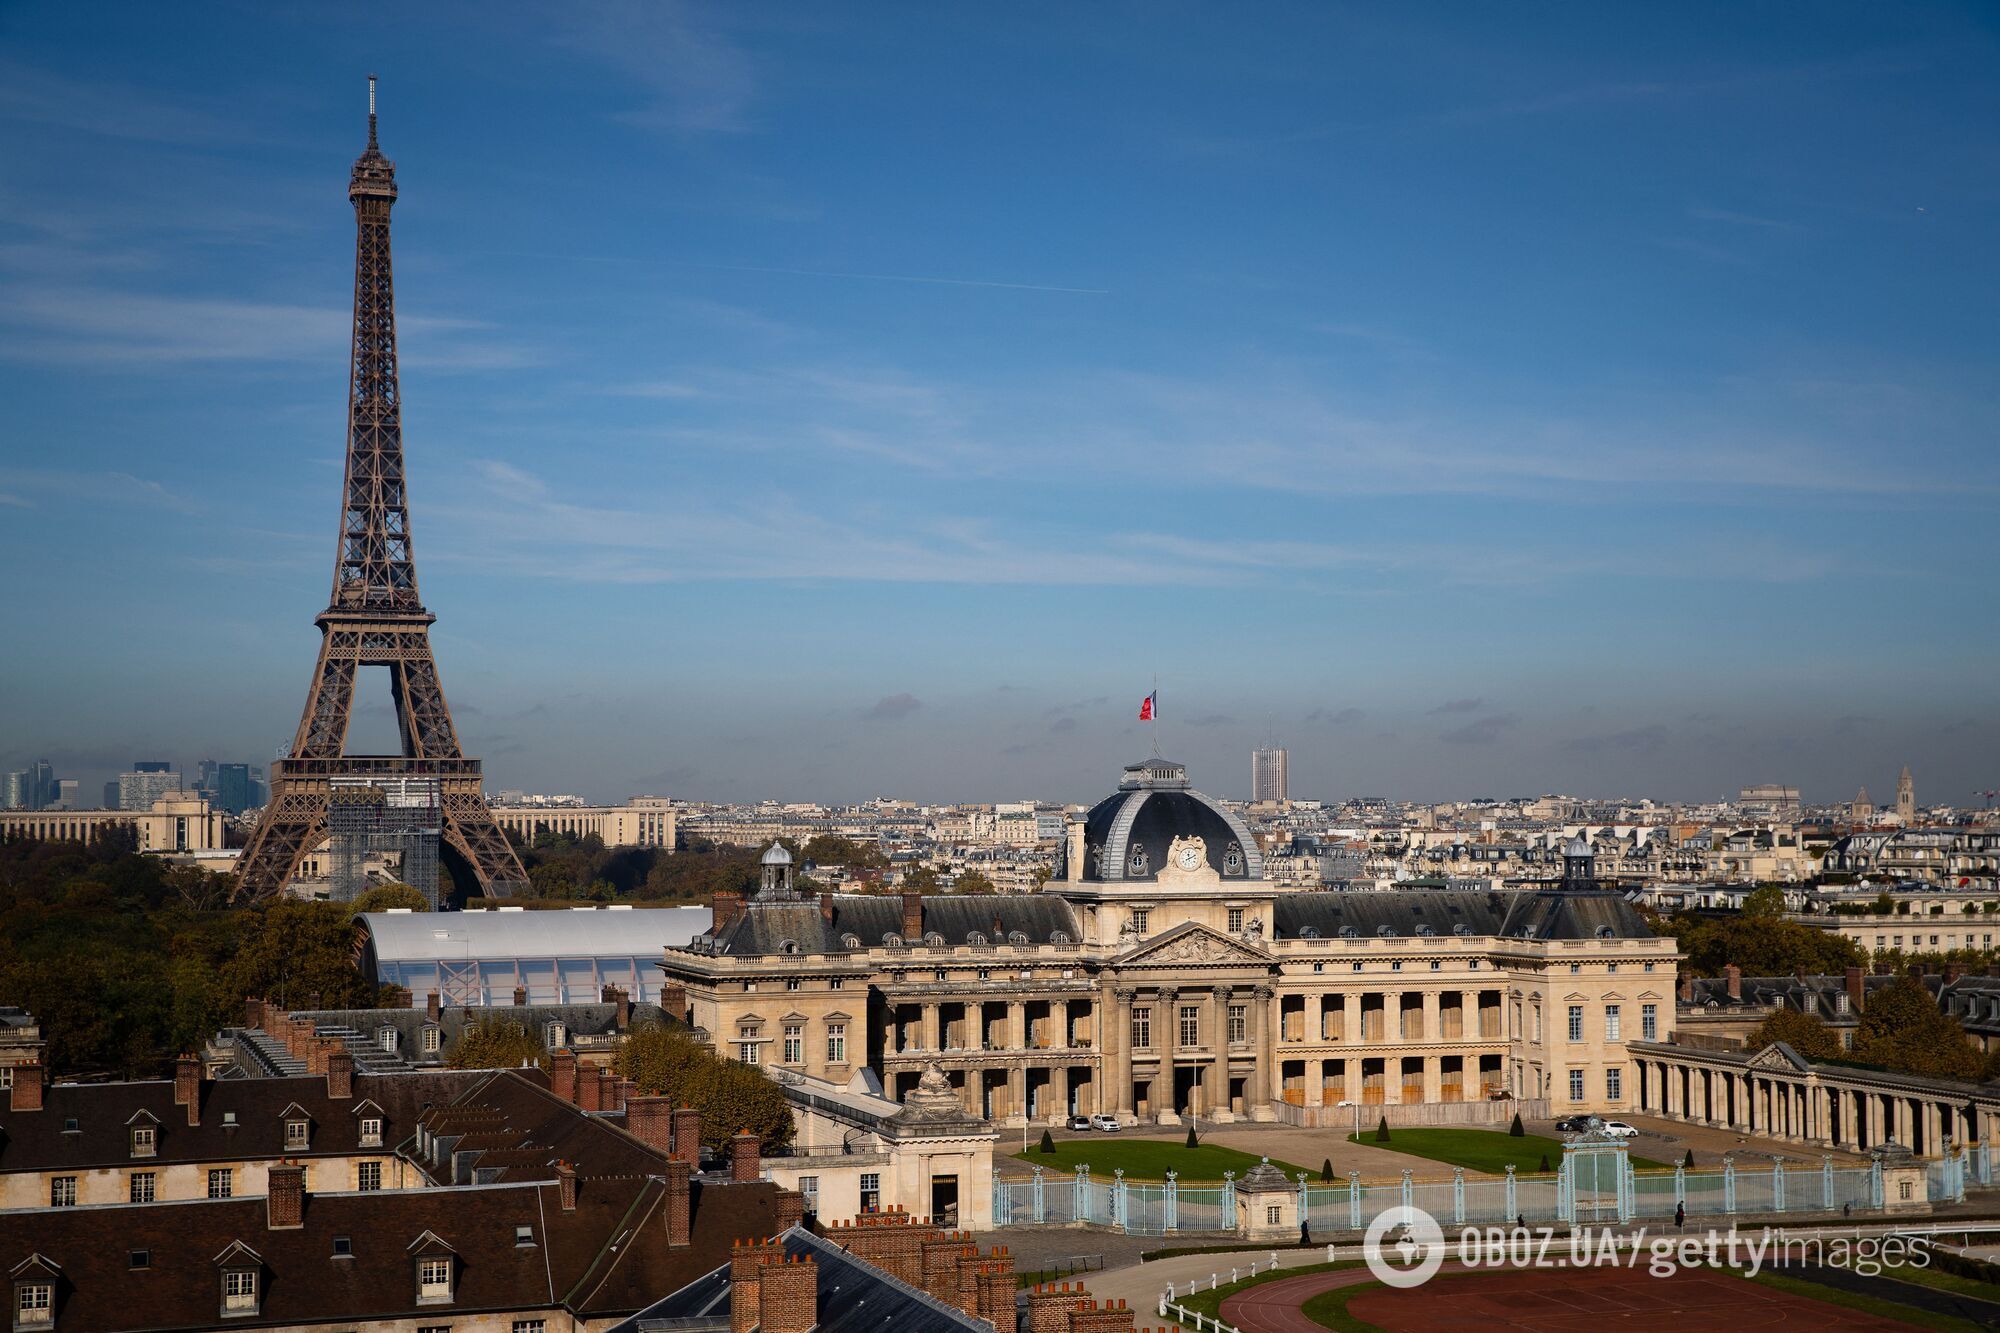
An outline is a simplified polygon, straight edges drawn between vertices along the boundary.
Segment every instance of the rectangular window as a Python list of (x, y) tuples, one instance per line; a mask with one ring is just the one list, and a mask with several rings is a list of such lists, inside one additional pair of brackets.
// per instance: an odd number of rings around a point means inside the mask
[(50, 1183), (50, 1206), (55, 1207), (75, 1206), (77, 1202), (77, 1176), (52, 1176)]
[(817, 1176), (802, 1176), (798, 1177), (798, 1190), (803, 1197), (805, 1210), (809, 1213), (817, 1214), (819, 1181)]
[(254, 1270), (233, 1269), (224, 1271), (224, 1310), (229, 1311), (255, 1311), (257, 1307), (257, 1275)]
[(421, 1048), (424, 1053), (434, 1054), (439, 1051), (441, 1042), (441, 1029), (435, 1026), (427, 1026), (423, 1029), (421, 1041)]
[(1149, 917), (1149, 909), (1133, 909), (1131, 915), (1131, 922), (1136, 933), (1143, 936), (1148, 929)]
[(1241, 933), (1244, 928), (1245, 909), (1237, 907), (1227, 908), (1227, 929), (1229, 933)]
[(783, 1029), (783, 1064), (796, 1065), (803, 1062), (803, 1026), (798, 1024), (786, 1024)]
[(233, 1172), (231, 1168), (210, 1169), (207, 1174), (207, 1197), (211, 1199), (223, 1199), (233, 1197)]
[(378, 1161), (363, 1161), (356, 1165), (356, 1188), (361, 1191), (376, 1191), (382, 1189), (382, 1164)]
[(362, 1146), (381, 1146), (383, 1123), (380, 1118), (363, 1118), (360, 1122), (360, 1142)]
[(1605, 1005), (1604, 1021), (1605, 1027), (1604, 1037), (1607, 1042), (1616, 1042), (1621, 1040), (1621, 1029), (1622, 1025), (1621, 1006), (1616, 1004)]
[(309, 1122), (302, 1120), (287, 1120), (284, 1127), (284, 1142), (287, 1149), (303, 1149), (309, 1146)]
[(1580, 1069), (1571, 1069), (1569, 1073), (1569, 1099), (1573, 1102), (1580, 1102), (1584, 1100), (1585, 1094), (1585, 1072)]
[(156, 1197), (156, 1172), (134, 1172), (129, 1179), (129, 1202), (137, 1204), (154, 1202)]
[(53, 1283), (25, 1283), (17, 1286), (15, 1328), (48, 1328), (53, 1326)]
[(1244, 1044), (1247, 1040), (1247, 1005), (1230, 1005), (1228, 1013), (1228, 1039), (1231, 1044)]
[(1281, 1205), (1267, 1205), (1267, 1225), (1276, 1226), (1281, 1223), (1282, 1212)]
[(1568, 1040), (1573, 1043), (1584, 1041), (1584, 1011), (1582, 1005), (1570, 1005), (1568, 1009)]
[(418, 1262), (418, 1300), (423, 1301), (449, 1300), (451, 1296), (451, 1262), (449, 1258), (437, 1257), (425, 1257)]
[(846, 1063), (846, 1037), (845, 1024), (840, 1022), (828, 1023), (827, 1032), (827, 1062), (834, 1064)]
[(1198, 1006), (1181, 1006), (1179, 1010), (1179, 1037), (1181, 1047), (1195, 1047), (1200, 1045), (1200, 1010)]
[(1622, 1100), (1622, 1067), (1611, 1067), (1606, 1070), (1606, 1098), (1613, 1101)]
[(786, 988), (788, 992), (794, 992), (803, 990), (803, 980), (795, 978), (789, 978), (786, 983)]
[(148, 1157), (155, 1155), (156, 1145), (156, 1128), (151, 1125), (139, 1125), (132, 1128), (132, 1155)]
[[(1657, 1005), (1652, 1003), (1642, 1004), (1642, 1040), (1655, 1042), (1658, 1038), (1657, 1021)], [(1841, 998), (1845, 999), (1844, 991)]]
[(875, 1213), (880, 1211), (880, 1173), (861, 1173), (859, 1180), (860, 1210), (864, 1213)]
[(1542, 1008), (1537, 1002), (1532, 1007), (1533, 1041), (1538, 1044), (1543, 1041)]
[(1132, 1047), (1137, 1050), (1148, 1050), (1152, 1048), (1151, 1031), (1151, 1010), (1148, 1006), (1132, 1010)]
[(542, 1319), (512, 1320), (510, 1333), (546, 1333), (546, 1321)]

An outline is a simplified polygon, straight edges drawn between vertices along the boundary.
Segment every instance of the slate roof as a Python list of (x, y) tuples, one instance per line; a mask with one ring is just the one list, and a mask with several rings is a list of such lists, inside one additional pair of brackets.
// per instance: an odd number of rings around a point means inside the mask
[[(411, 1136), (425, 1108), (447, 1104), (484, 1075), (476, 1071), (424, 1071), (375, 1076), (356, 1073), (352, 1098), (329, 1098), (326, 1077), (311, 1076), (203, 1081), (200, 1090), (200, 1124), (189, 1126), (185, 1109), (175, 1104), (172, 1080), (91, 1084), (54, 1084), (45, 1090), (42, 1110), (15, 1112), (0, 1102), (0, 1171), (11, 1172), (168, 1165), (185, 1162), (252, 1160), (380, 1152)], [(157, 1120), (156, 1152), (149, 1159), (131, 1156), (128, 1122), (143, 1112)], [(295, 1103), (311, 1118), (310, 1146), (303, 1151), (284, 1147), (284, 1111)], [(365, 1147), (360, 1143), (358, 1106), (373, 1102), (384, 1121), (381, 1147)], [(234, 1128), (224, 1121), (227, 1112), (234, 1112)]]
[[(716, 935), (702, 937), (692, 947), (719, 954), (756, 955), (790, 952), (838, 954), (882, 946), (888, 936), (901, 936), (903, 921), (900, 897), (884, 895), (834, 894), (832, 922), (826, 921), (817, 898), (790, 902), (745, 902), (742, 915)], [(984, 935), (987, 943), (1005, 943), (1017, 931), (1031, 944), (1054, 943), (1059, 932), (1073, 943), (1080, 935), (1071, 905), (1054, 894), (996, 894), (992, 895), (927, 895), (922, 901), (923, 932), (940, 934), (948, 945), (968, 944), (974, 934)]]
[(1477, 892), (1421, 889), (1368, 892), (1307, 891), (1279, 894), (1275, 900), (1275, 937), (1281, 939), (1389, 936), (1458, 935), (1561, 939), (1596, 938), (1606, 928), (1617, 938), (1651, 938), (1653, 934), (1635, 908), (1618, 893), (1581, 891)]
[[(733, 1237), (770, 1235), (778, 1228), (777, 1186), (701, 1178), (691, 1184), (691, 1246), (668, 1246), (659, 1155), (603, 1118), (564, 1107), (537, 1078), (517, 1071), (487, 1072), (439, 1116), (488, 1117), (484, 1132), (500, 1165), (493, 1184), (307, 1196), (301, 1229), (271, 1230), (265, 1197), (0, 1212), (0, 1266), (10, 1269), (38, 1253), (60, 1270), (55, 1327), (59, 1333), (117, 1328), (145, 1333), (219, 1326), (220, 1280), (215, 1258), (238, 1242), (256, 1255), (263, 1277), (260, 1315), (226, 1320), (233, 1327), (357, 1324), (398, 1318), (424, 1325), (458, 1323), (481, 1311), (566, 1309), (585, 1319), (615, 1319), (725, 1263)], [(416, 1305), (413, 1244), (430, 1231), (456, 1255), (457, 1293), (451, 1305)], [(573, 1162), (579, 1175), (576, 1209), (565, 1214), (553, 1170), (557, 1158)], [(347, 1237), (352, 1255), (334, 1258), (334, 1237)], [(132, 1270), (130, 1251), (148, 1251), (145, 1271)], [(530, 1227), (530, 1244), (515, 1240), (520, 1226)]]
[[(900, 1333), (904, 1330), (945, 1333), (955, 1329), (990, 1333), (992, 1325), (939, 1300), (852, 1255), (839, 1246), (796, 1225), (779, 1237), (788, 1258), (812, 1257), (817, 1265), (818, 1317), (814, 1333)], [(701, 1321), (729, 1315), (729, 1268), (726, 1263), (617, 1324), (609, 1333), (658, 1333), (702, 1327)]]

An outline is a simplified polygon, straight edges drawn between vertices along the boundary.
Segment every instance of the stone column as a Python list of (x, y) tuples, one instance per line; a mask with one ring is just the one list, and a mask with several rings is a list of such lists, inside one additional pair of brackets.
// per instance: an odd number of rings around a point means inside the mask
[(934, 1052), (942, 1049), (942, 1034), (941, 1005), (937, 1003), (924, 1003), (922, 1007), (922, 1027), (921, 1040), (925, 1049)]
[(1423, 1039), (1427, 1042), (1437, 1042), (1441, 1037), (1441, 998), (1438, 991), (1427, 989), (1420, 994), (1420, 1004), (1424, 1028)]
[(1251, 1017), (1261, 1080), (1253, 1077), (1252, 1084), (1263, 1083), (1263, 1106), (1256, 1105), (1258, 1093), (1249, 1097), (1253, 1119), (1276, 1119), (1272, 1106), (1282, 1099), (1282, 1059), (1277, 1028), (1279, 1007), (1274, 986), (1264, 985), (1255, 988)]
[(1402, 991), (1383, 991), (1384, 1032), (1386, 1043), (1395, 1044), (1406, 1040), (1402, 1030)]
[(1064, 999), (1051, 1001), (1051, 1018), (1055, 1026), (1052, 1036), (1052, 1045), (1057, 1048), (1067, 1049), (1072, 1045), (1070, 1001)]
[(1359, 1043), (1361, 1039), (1361, 995), (1356, 992), (1347, 992), (1342, 995), (1342, 1009), (1343, 1019), (1342, 1034), (1344, 1043)]
[(1468, 1042), (1480, 1040), (1484, 1037), (1480, 1027), (1479, 1010), (1480, 992), (1476, 990), (1460, 991), (1461, 1040)]
[(1027, 1033), (1026, 1002), (1019, 1000), (1007, 1002), (1007, 1012), (1008, 1034), (1006, 1039), (1010, 1049), (1017, 1050), (1025, 1050), (1030, 1046)]
[(1423, 1099), (1426, 1103), (1437, 1103), (1440, 1097), (1441, 1069), (1441, 1057), (1434, 1055), (1424, 1055), (1422, 1059)]
[(1026, 1070), (1017, 1064), (1006, 1070), (1010, 1118), (1026, 1119), (1029, 1113), (1026, 1097)]
[(1124, 1116), (1133, 1114), (1132, 1095), (1132, 1002), (1136, 991), (1129, 988), (1119, 988), (1114, 993), (1115, 1003), (1106, 1017), (1111, 1030), (1102, 1037), (1103, 1060), (1111, 1086), (1100, 1094), (1100, 1103), (1110, 1113)]

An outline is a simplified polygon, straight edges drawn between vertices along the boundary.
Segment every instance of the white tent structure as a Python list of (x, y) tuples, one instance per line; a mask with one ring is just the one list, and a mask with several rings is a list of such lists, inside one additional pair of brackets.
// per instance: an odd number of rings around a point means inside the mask
[(644, 908), (616, 906), (540, 911), (518, 907), (437, 913), (398, 910), (360, 915), (359, 965), (365, 977), (379, 984), (397, 984), (409, 990), (413, 1006), (422, 1006), (433, 990), (450, 1006), (512, 1005), (517, 986), (526, 986), (528, 1004), (597, 1003), (606, 984), (622, 987), (634, 1001), (657, 1002), (661, 980), (659, 964), (664, 948), (682, 946), (710, 928), (712, 913), (707, 907)]

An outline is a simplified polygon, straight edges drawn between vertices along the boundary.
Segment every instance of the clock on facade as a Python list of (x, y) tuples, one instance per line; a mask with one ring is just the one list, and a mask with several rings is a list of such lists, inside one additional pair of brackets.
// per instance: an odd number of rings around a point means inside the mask
[(1180, 869), (1187, 871), (1194, 871), (1204, 861), (1204, 848), (1198, 841), (1181, 846), (1175, 854), (1175, 859)]

